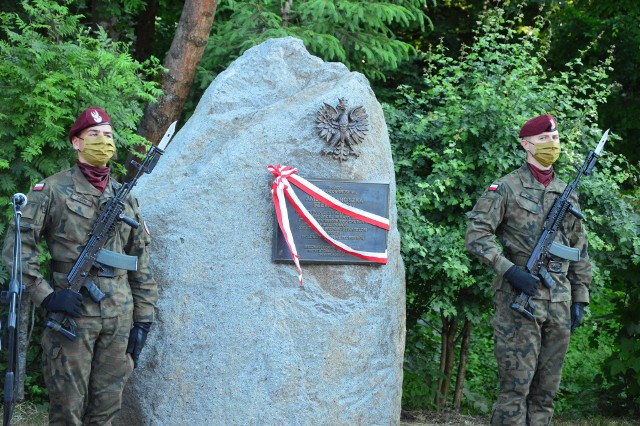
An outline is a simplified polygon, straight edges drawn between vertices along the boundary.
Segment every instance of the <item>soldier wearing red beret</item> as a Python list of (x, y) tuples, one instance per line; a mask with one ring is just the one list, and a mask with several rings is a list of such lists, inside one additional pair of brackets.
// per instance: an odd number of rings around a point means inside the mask
[[(493, 182), (468, 214), (469, 220), (465, 241), (468, 251), (495, 270), (497, 276), (493, 283), (495, 312), (492, 321), (494, 332), (494, 354), (498, 363), (500, 392), (492, 413), (492, 425), (550, 425), (554, 410), (554, 400), (560, 383), (562, 366), (571, 334), (582, 321), (583, 307), (589, 303), (589, 286), (593, 277), (587, 251), (587, 239), (581, 221), (573, 215), (567, 215), (556, 238), (557, 242), (580, 250), (580, 260), (576, 262), (552, 258), (546, 266), (556, 283), (551, 289), (540, 285), (540, 279), (523, 270), (543, 229), (543, 224), (555, 200), (564, 190), (567, 185), (554, 174), (553, 166), (561, 151), (556, 120), (548, 113), (528, 120), (519, 131), (520, 143), (526, 154), (526, 162), (521, 168)], [(535, 307), (534, 321), (511, 309), (511, 304), (521, 292), (533, 298)], [(578, 199), (574, 192), (571, 201), (575, 209), (579, 210)]]
[[(49, 421), (51, 425), (108, 425), (121, 408), (123, 388), (137, 362), (152, 322), (158, 294), (157, 286), (149, 268), (148, 248), (151, 239), (139, 210), (137, 201), (131, 193), (126, 197), (124, 214), (144, 225), (137, 228), (118, 226), (103, 248), (113, 252), (137, 257), (137, 269), (127, 270), (96, 263), (90, 271), (91, 279), (106, 297), (98, 302), (92, 300), (84, 287), (79, 293), (70, 289), (67, 277), (84, 246), (103, 206), (116, 194), (118, 184), (111, 178), (108, 163), (116, 151), (110, 117), (101, 107), (90, 107), (82, 112), (70, 129), (68, 137), (77, 155), (77, 164), (70, 169), (60, 172), (37, 183), (28, 195), (29, 202), (22, 209), (23, 281), (32, 301), (49, 312), (60, 312), (74, 319), (77, 324), (76, 338), (73, 342), (52, 328), (44, 328), (42, 340), (44, 377), (49, 393)], [(40, 270), (38, 245), (45, 241), (51, 255), (51, 277), (44, 278)], [(13, 249), (13, 232), (9, 230), (4, 244), (3, 258), (10, 271)]]

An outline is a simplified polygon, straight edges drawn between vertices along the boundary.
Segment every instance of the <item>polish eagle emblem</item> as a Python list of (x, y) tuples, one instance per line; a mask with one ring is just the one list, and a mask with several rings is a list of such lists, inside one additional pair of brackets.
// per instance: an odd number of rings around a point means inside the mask
[(360, 155), (355, 146), (363, 141), (368, 131), (368, 116), (364, 108), (361, 106), (354, 108), (349, 111), (347, 107), (348, 100), (344, 98), (339, 98), (339, 103), (335, 108), (325, 102), (318, 112), (317, 125), (319, 132), (319, 136), (327, 142), (327, 146), (323, 149), (322, 153), (326, 155), (331, 155), (341, 162), (347, 160), (350, 155), (357, 157)]
[(94, 110), (92, 112), (91, 110), (91, 115), (95, 122), (98, 123), (102, 121), (102, 117), (100, 115), (98, 111)]

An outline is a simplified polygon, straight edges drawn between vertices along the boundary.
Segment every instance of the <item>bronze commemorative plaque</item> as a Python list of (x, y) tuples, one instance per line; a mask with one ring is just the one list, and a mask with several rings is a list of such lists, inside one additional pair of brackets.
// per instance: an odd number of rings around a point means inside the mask
[[(348, 216), (329, 207), (292, 185), (293, 190), (307, 210), (332, 238), (356, 250), (370, 252), (383, 253), (387, 247), (387, 231), (383, 229)], [(361, 181), (307, 179), (313, 184), (341, 202), (355, 208), (387, 218), (389, 209), (389, 184)], [(291, 230), (301, 263), (364, 264), (379, 264), (374, 262), (356, 257), (339, 250), (326, 241), (310, 227), (287, 200), (287, 207)], [(289, 250), (274, 213), (274, 234), (272, 246), (272, 261), (277, 262), (293, 262)]]

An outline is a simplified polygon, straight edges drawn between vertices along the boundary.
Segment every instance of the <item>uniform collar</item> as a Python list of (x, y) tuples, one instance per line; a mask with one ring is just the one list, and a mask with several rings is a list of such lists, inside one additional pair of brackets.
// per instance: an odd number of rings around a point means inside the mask
[(524, 188), (545, 191), (545, 190), (553, 192), (563, 192), (566, 184), (557, 177), (557, 173), (554, 173), (554, 177), (550, 184), (546, 188), (535, 178), (531, 172), (527, 163), (525, 162), (522, 167), (518, 170), (518, 174), (520, 178), (522, 184)]
[(545, 190), (545, 188), (534, 176), (531, 172), (527, 163), (525, 162), (523, 166), (518, 170), (519, 177), (524, 188), (540, 190)]
[(72, 167), (71, 172), (72, 177), (74, 184), (76, 192), (100, 197), (102, 194), (102, 192), (93, 186), (86, 178), (80, 169), (77, 164)]

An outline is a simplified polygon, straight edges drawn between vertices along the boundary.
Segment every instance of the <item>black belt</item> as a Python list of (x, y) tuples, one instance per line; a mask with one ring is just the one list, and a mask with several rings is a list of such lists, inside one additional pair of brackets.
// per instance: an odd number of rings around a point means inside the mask
[[(569, 262), (567, 261), (566, 263), (561, 261), (549, 260), (547, 263), (546, 267), (549, 272), (558, 273), (567, 273), (569, 268)], [(514, 256), (511, 261), (516, 265), (522, 267), (526, 266), (528, 261), (528, 257), (520, 256)]]

